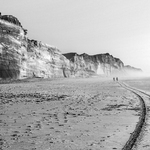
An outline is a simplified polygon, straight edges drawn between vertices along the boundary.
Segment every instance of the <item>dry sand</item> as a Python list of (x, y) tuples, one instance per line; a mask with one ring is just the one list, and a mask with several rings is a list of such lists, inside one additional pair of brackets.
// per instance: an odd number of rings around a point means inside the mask
[(0, 97), (1, 101), (0, 110), (0, 144), (2, 150), (101, 150), (122, 149), (136, 125), (139, 119), (140, 109), (140, 103), (138, 98), (132, 93), (120, 87), (118, 83), (110, 80), (95, 78), (87, 78), (85, 79), (65, 79), (33, 81), (21, 83), (4, 84), (0, 84)]
[(150, 78), (148, 77), (144, 77), (146, 78), (139, 78), (125, 79), (122, 78), (122, 82), (123, 81), (129, 85), (138, 89), (140, 89), (149, 93), (150, 95)]
[[(134, 146), (133, 150), (150, 150), (150, 78), (136, 78), (138, 79), (126, 80), (128, 79), (122, 80), (130, 86), (134, 87), (134, 88), (138, 89), (144, 93), (140, 93), (140, 94), (144, 100), (147, 108), (147, 112), (146, 121), (145, 125), (140, 137), (139, 138), (137, 142), (135, 148)], [(143, 94), (146, 93), (147, 95)]]

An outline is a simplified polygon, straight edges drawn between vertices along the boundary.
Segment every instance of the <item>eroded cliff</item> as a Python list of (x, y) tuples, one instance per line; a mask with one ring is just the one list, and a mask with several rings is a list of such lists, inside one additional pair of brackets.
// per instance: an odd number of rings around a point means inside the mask
[(128, 76), (139, 76), (143, 75), (143, 73), (141, 69), (140, 68), (136, 68), (129, 65), (125, 65), (127, 66), (124, 66), (124, 73)]
[(21, 24), (17, 18), (11, 15), (6, 15), (2, 16), (0, 13), (0, 78), (15, 78), (19, 79), (31, 77), (41, 77), (46, 78), (51, 77), (49, 78), (58, 77), (69, 77), (84, 76), (82, 77), (93, 75), (105, 75), (107, 76), (117, 74), (125, 74), (129, 72), (135, 71), (137, 72), (142, 71), (132, 67), (124, 67), (124, 63), (118, 58), (114, 57), (108, 53), (95, 55), (82, 54), (80, 55), (76, 53), (72, 53), (62, 54), (56, 47), (48, 45), (38, 41), (28, 39), (27, 34), (27, 30), (23, 28)]
[(6, 15), (0, 17), (0, 77), (3, 78), (15, 78), (34, 77), (32, 76), (48, 78), (49, 77), (63, 77), (68, 75), (64, 71), (67, 70), (69, 64), (69, 60), (66, 59), (60, 52), (57, 48), (46, 44), (44, 44), (35, 40), (29, 40), (26, 35), (27, 35), (27, 30), (24, 29), (21, 24), (15, 17), (11, 16), (6, 16)]
[(117, 72), (121, 72), (124, 66), (124, 63), (119, 59), (114, 57), (108, 53), (102, 54), (93, 55), (89, 55), (85, 53), (84, 53), (80, 55), (76, 53), (67, 53), (63, 55), (72, 62), (72, 72), (75, 74), (81, 74), (85, 73), (85, 72), (90, 74), (91, 73), (99, 75), (106, 75), (108, 76)]

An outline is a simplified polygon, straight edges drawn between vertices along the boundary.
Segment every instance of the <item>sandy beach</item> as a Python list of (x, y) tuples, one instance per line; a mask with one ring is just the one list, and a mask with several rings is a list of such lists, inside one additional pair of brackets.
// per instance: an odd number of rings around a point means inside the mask
[(30, 80), (30, 82), (22, 82), (7, 84), (0, 84), (0, 94), (1, 104), (0, 115), (1, 113), (0, 122), (0, 143), (2, 150), (76, 150), (107, 150), (116, 149), (121, 150), (129, 138), (139, 120), (140, 111), (140, 102), (136, 95), (120, 86), (117, 82), (113, 82), (112, 79), (100, 78), (85, 78), (83, 79), (73, 79), (37, 80)]
[(135, 150), (149, 150), (150, 148), (150, 133), (149, 135), (150, 131), (150, 99), (149, 101), (150, 95), (150, 78), (148, 77), (144, 78), (140, 78), (128, 79), (123, 79), (122, 81), (128, 85), (132, 87), (138, 91), (140, 91), (140, 94), (144, 100), (146, 105), (147, 112), (145, 124), (143, 129), (140, 135), (140, 136), (137, 141), (134, 148), (132, 149)]
[(122, 79), (122, 81), (133, 87), (143, 90), (146, 92), (150, 93), (150, 78), (148, 77), (144, 77), (146, 78), (138, 78), (126, 79)]

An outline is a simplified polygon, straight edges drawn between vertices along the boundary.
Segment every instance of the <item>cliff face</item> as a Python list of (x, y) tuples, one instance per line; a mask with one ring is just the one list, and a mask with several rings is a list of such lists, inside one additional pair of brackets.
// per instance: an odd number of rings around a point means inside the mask
[(49, 78), (56, 77), (70, 77), (70, 76), (74, 77), (79, 76), (102, 75), (107, 75), (107, 76), (120, 73), (126, 74), (135, 70), (138, 72), (140, 70), (127, 66), (125, 68), (123, 62), (119, 59), (114, 57), (108, 53), (104, 54), (93, 55), (83, 54), (79, 55), (75, 53), (68, 53), (62, 55), (60, 51), (55, 47), (33, 40), (28, 39), (27, 34), (27, 30), (23, 28), (21, 24), (18, 19), (10, 15), (6, 15), (2, 16), (0, 15), (0, 78), (16, 78), (18, 79), (30, 77), (41, 77), (46, 78), (51, 77)]
[(62, 77), (67, 76), (66, 71), (69, 65), (69, 60), (66, 59), (60, 52), (57, 48), (42, 43), (34, 40), (29, 40), (26, 35), (27, 34), (27, 30), (23, 29), (20, 22), (14, 17), (13, 19), (13, 16), (1, 16), (0, 19), (0, 78), (15, 78), (34, 77), (32, 76), (41, 77)]
[(142, 75), (142, 70), (140, 68), (136, 68), (129, 65), (125, 66), (124, 65), (123, 71), (124, 69), (124, 74), (126, 74), (128, 76), (138, 76)]
[(84, 53), (84, 54), (79, 55), (75, 53), (67, 53), (63, 55), (72, 62), (72, 72), (75, 74), (82, 74), (86, 72), (87, 73), (91, 73), (101, 75), (110, 75), (116, 72), (117, 71), (121, 71), (124, 66), (123, 62), (119, 59), (114, 57), (108, 53), (104, 54), (93, 55), (89, 55)]

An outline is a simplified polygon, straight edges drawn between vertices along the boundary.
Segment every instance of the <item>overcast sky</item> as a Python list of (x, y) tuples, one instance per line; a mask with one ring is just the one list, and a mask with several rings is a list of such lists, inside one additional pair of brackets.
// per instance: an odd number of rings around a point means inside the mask
[(145, 71), (150, 72), (150, 0), (0, 0), (0, 10), (2, 14), (13, 15), (19, 19), (23, 27), (28, 30), (28, 38), (38, 40), (48, 44), (56, 46), (63, 53), (72, 52), (83, 53), (87, 53), (92, 55), (102, 53), (109, 53), (114, 56), (119, 58), (127, 65), (131, 65), (135, 67), (139, 67)]

